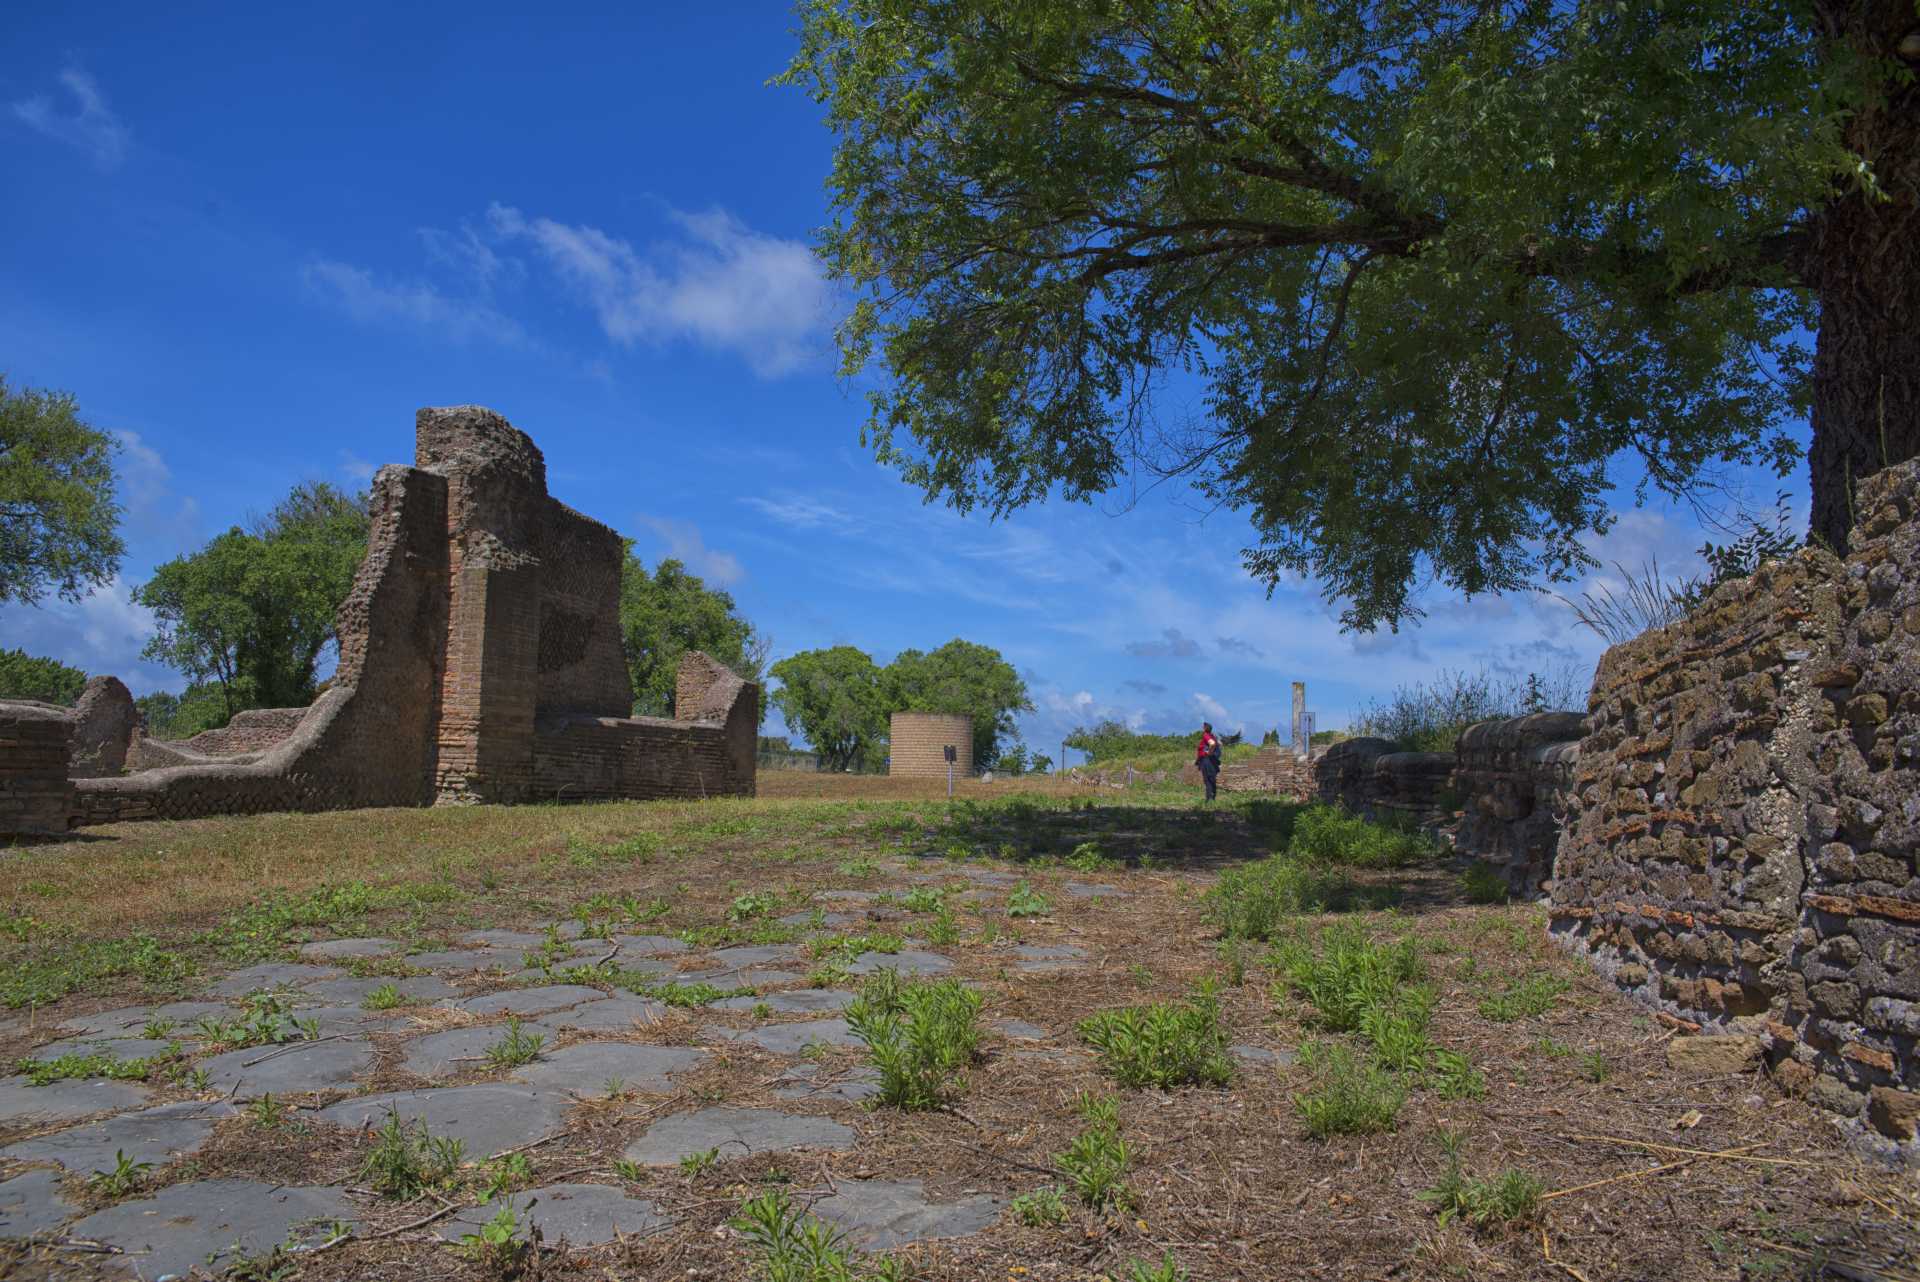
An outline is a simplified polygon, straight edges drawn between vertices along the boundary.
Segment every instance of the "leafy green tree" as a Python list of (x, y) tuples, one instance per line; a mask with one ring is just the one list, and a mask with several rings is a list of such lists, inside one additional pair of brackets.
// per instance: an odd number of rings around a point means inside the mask
[(22, 649), (0, 649), (0, 699), (32, 700), (68, 706), (76, 702), (88, 678), (88, 674), (54, 659), (30, 655)]
[(330, 643), (337, 644), (336, 617), (366, 550), (368, 523), (365, 495), (351, 496), (322, 481), (298, 485), (283, 502), (244, 529), (234, 527), (196, 552), (157, 566), (152, 579), (135, 589), (134, 599), (154, 612), (157, 630), (142, 653), (218, 690), (226, 718), (246, 708), (300, 706), (313, 700), (318, 659)]
[(217, 683), (194, 683), (181, 692), (154, 692), (136, 699), (135, 704), (143, 719), (146, 734), (155, 739), (170, 740), (189, 738), (204, 730), (218, 728), (230, 720), (225, 695)]
[[(1913, 0), (1709, 0), (1669, 5), (1598, 0), (1192, 0), (803, 0), (799, 50), (783, 78), (813, 93), (838, 137), (822, 257), (858, 301), (840, 336), (848, 375), (877, 358), (887, 377), (871, 400), (867, 439), (930, 496), (1003, 514), (1053, 492), (1085, 500), (1134, 470), (1189, 478), (1210, 499), (1248, 512), (1260, 536), (1244, 563), (1271, 587), (1290, 571), (1315, 574), (1361, 629), (1416, 616), (1411, 586), (1427, 577), (1472, 594), (1567, 578), (1589, 563), (1580, 539), (1610, 524), (1610, 465), (1631, 457), (1653, 490), (1692, 497), (1728, 462), (1791, 467), (1797, 451), (1781, 421), (1811, 409), (1812, 535), (1844, 550), (1855, 482), (1920, 450), (1920, 26)], [(1810, 364), (1797, 336), (1802, 325), (1817, 331)], [(1204, 406), (1190, 422), (1168, 404)]]
[(1014, 713), (1033, 709), (1025, 684), (997, 650), (957, 638), (927, 654), (913, 649), (903, 650), (884, 671), (885, 689), (890, 701), (890, 709), (971, 715), (972, 719), (974, 762), (979, 768), (995, 766), (1001, 741), (1015, 734)]
[(882, 673), (869, 656), (851, 645), (798, 652), (772, 665), (770, 673), (782, 683), (771, 697), (788, 724), (804, 737), (828, 769), (878, 768), (889, 732), (890, 696)]
[(675, 558), (663, 560), (650, 575), (628, 542), (622, 577), (620, 615), (623, 644), (635, 695), (635, 715), (672, 716), (679, 662), (687, 650), (703, 650), (745, 679), (764, 685), (768, 643), (740, 613), (730, 593), (709, 587)]
[(90, 427), (78, 415), (75, 399), (68, 393), (26, 389), (11, 391), (0, 376), (0, 603), (15, 600), (37, 605), (49, 590), (65, 600), (76, 600), (115, 577), (125, 547), (117, 533), (119, 514), (111, 459), (116, 444), (108, 434)]

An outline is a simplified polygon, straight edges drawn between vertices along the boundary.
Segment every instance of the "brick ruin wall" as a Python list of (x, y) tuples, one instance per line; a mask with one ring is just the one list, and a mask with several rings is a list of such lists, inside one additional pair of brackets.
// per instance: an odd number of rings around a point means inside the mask
[(193, 764), (207, 758), (224, 758), (263, 753), (290, 737), (308, 713), (307, 707), (244, 710), (234, 715), (227, 726), (202, 732), (182, 740), (155, 740), (143, 735), (137, 736), (129, 746), (126, 755), (126, 768), (138, 771), (176, 765)]
[(889, 774), (894, 776), (946, 778), (948, 768), (943, 749), (951, 744), (956, 750), (956, 761), (953, 768), (955, 778), (969, 777), (973, 772), (972, 720), (969, 716), (914, 712), (893, 712), (890, 722), (889, 753)]
[(1552, 885), (1552, 930), (1631, 993), (1682, 1021), (1760, 1039), (1778, 1079), (1912, 1147), (1920, 1081), (1920, 763), (1920, 462), (1909, 462), (1868, 479), (1855, 498), (1859, 515), (1846, 561), (1810, 549), (1721, 588), (1686, 619), (1606, 652), (1596, 677)]
[[(420, 411), (416, 423), (416, 467), (382, 467), (372, 482), (369, 550), (339, 616), (340, 660), (329, 688), (306, 710), (270, 710), (200, 745), (239, 759), (186, 761), (132, 774), (75, 780), (73, 806), (77, 823), (468, 801), (512, 802), (592, 796), (650, 797), (753, 793), (759, 691), (704, 655), (688, 654), (679, 674), (686, 711), (669, 723), (629, 718), (632, 695), (618, 629), (620, 537), (547, 496), (543, 458), (530, 440), (493, 412), (471, 406)], [(675, 765), (642, 761), (654, 751), (679, 754)], [(0, 772), (11, 768), (15, 751), (0, 744)]]
[(63, 836), (71, 825), (74, 786), (67, 775), (74, 725), (65, 710), (34, 702), (0, 702), (0, 834), (46, 837)]

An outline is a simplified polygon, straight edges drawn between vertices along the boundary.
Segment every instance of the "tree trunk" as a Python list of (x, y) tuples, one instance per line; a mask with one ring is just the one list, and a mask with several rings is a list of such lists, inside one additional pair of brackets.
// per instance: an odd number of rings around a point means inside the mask
[[(1813, 242), (1803, 268), (1820, 306), (1813, 371), (1810, 464), (1812, 496), (1810, 534), (1843, 555), (1856, 514), (1855, 499), (1861, 481), (1888, 466), (1920, 455), (1920, 88), (1893, 84), (1883, 105), (1848, 122), (1848, 141), (1855, 153), (1870, 158), (1886, 200), (1851, 193), (1824, 207), (1813, 222)], [(1883, 58), (1891, 56), (1902, 35), (1920, 25), (1910, 0), (1876, 0), (1868, 5), (1821, 3), (1824, 18), (1843, 41)]]

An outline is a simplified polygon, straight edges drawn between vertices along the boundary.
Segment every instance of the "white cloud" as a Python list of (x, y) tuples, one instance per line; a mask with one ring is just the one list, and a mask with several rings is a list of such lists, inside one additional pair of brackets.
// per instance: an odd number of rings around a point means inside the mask
[(1224, 704), (1204, 692), (1194, 692), (1190, 701), (1194, 709), (1207, 721), (1213, 724), (1216, 729), (1229, 733), (1241, 733), (1244, 729), (1244, 722), (1233, 717)]
[(309, 288), (364, 323), (398, 324), (432, 333), (459, 343), (480, 339), (510, 346), (522, 345), (527, 338), (519, 325), (483, 300), (451, 298), (429, 283), (382, 282), (367, 270), (337, 260), (314, 259), (302, 273)]
[(77, 602), (49, 601), (38, 608), (15, 602), (0, 607), (0, 632), (8, 646), (21, 648), (32, 654), (53, 658), (94, 675), (108, 674), (120, 677), (137, 694), (182, 685), (182, 679), (168, 670), (142, 661), (140, 652), (155, 626), (150, 612), (131, 600), (131, 586), (125, 578), (118, 577)]
[(349, 450), (342, 449), (338, 451), (339, 465), (339, 472), (350, 480), (362, 484), (370, 482), (379, 466), (366, 460)]
[(609, 339), (624, 345), (685, 340), (743, 356), (758, 375), (774, 378), (815, 360), (824, 351), (833, 311), (825, 274), (805, 243), (758, 233), (724, 210), (671, 214), (684, 237), (640, 253), (632, 244), (591, 226), (566, 224), (495, 203), (488, 212), (490, 226), (500, 238), (530, 240), (569, 286), (586, 300)]
[(863, 524), (856, 515), (812, 496), (788, 494), (777, 498), (750, 496), (739, 500), (776, 522), (793, 529), (807, 530), (822, 529), (851, 534)]
[(745, 570), (737, 558), (729, 553), (707, 547), (697, 527), (692, 522), (643, 515), (637, 518), (639, 523), (652, 531), (667, 546), (667, 555), (681, 561), (691, 571), (712, 584), (723, 587), (733, 585), (745, 577)]
[(11, 109), (14, 116), (45, 136), (75, 147), (89, 154), (97, 166), (104, 171), (114, 170), (123, 162), (130, 143), (130, 132), (109, 107), (97, 83), (91, 75), (76, 68), (70, 68), (60, 74), (59, 80), (74, 100), (74, 111), (62, 114), (47, 96), (36, 96), (12, 103)]

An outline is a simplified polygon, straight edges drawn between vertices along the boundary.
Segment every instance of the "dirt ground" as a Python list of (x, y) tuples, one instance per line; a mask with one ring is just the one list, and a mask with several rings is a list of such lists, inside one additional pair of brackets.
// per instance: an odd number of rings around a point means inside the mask
[[(942, 782), (768, 772), (756, 801), (279, 816), (95, 829), (70, 842), (0, 851), (0, 969), (10, 1010), (0, 1015), (0, 1057), (11, 1063), (94, 1010), (194, 997), (224, 972), (336, 937), (389, 936), (419, 953), (483, 927), (540, 931), (557, 923), (686, 937), (685, 971), (724, 946), (789, 947), (796, 978), (755, 986), (760, 995), (861, 983), (820, 969), (806, 939), (827, 927), (776, 921), (817, 909), (857, 918), (831, 931), (898, 936), (983, 994), (984, 1050), (947, 1108), (918, 1112), (818, 1096), (798, 1102), (773, 1095), (785, 1072), (810, 1062), (818, 1080), (851, 1080), (866, 1060), (859, 1046), (815, 1047), (784, 1057), (726, 1035), (782, 1022), (763, 1011), (678, 1007), (621, 1038), (709, 1051), (667, 1091), (583, 1091), (561, 1130), (525, 1148), (530, 1183), (612, 1183), (671, 1217), (665, 1230), (589, 1248), (554, 1242), (519, 1275), (551, 1280), (755, 1277), (755, 1262), (729, 1221), (755, 1192), (778, 1187), (802, 1204), (865, 1178), (920, 1179), (932, 1200), (1062, 1190), (1066, 1222), (1028, 1226), (1009, 1208), (983, 1230), (884, 1251), (916, 1279), (1572, 1279), (1913, 1278), (1920, 1184), (1856, 1155), (1830, 1116), (1780, 1091), (1760, 1069), (1702, 1077), (1669, 1070), (1666, 1029), (1549, 943), (1539, 906), (1469, 904), (1452, 861), (1354, 875), (1388, 907), (1342, 915), (1378, 937), (1414, 938), (1438, 995), (1431, 1035), (1481, 1074), (1484, 1093), (1456, 1099), (1413, 1081), (1391, 1132), (1313, 1139), (1295, 1101), (1313, 1080), (1300, 1048), (1330, 1035), (1277, 977), (1263, 946), (1224, 951), (1205, 905), (1219, 874), (1282, 843), (1292, 808), (1242, 796), (1205, 809), (1188, 792), (968, 783), (950, 805)], [(361, 1210), (357, 1231), (325, 1250), (254, 1266), (260, 1277), (433, 1279), (499, 1277), (454, 1248), (446, 1210), (476, 1201), (477, 1172), (403, 1203), (364, 1190), (368, 1137), (315, 1122), (313, 1112), (350, 1092), (422, 1086), (397, 1063), (408, 1039), (461, 1021), (435, 1006), (374, 1037), (377, 1066), (351, 1088), (286, 1098), (289, 1116), (269, 1126), (243, 1108), (198, 1151), (149, 1173), (132, 1198), (189, 1178), (343, 1186)], [(1077, 1030), (1083, 1018), (1108, 1008), (1185, 1000), (1211, 980), (1236, 1060), (1227, 1085), (1118, 1089)], [(614, 1169), (623, 1148), (658, 1119), (719, 1104), (831, 1117), (856, 1132), (850, 1149), (761, 1153), (703, 1168)], [(1128, 1153), (1124, 1205), (1095, 1210), (1076, 1202), (1058, 1166), (1084, 1125), (1075, 1100), (1112, 1095)], [(1445, 1223), (1423, 1196), (1447, 1167), (1446, 1140), (1474, 1178), (1519, 1169), (1547, 1189), (1537, 1212), (1516, 1223)], [(0, 1244), (0, 1277), (128, 1277), (129, 1262), (60, 1237)], [(1502, 1021), (1486, 1003), (1526, 982), (1553, 993), (1543, 1012)], [(67, 1187), (90, 1209), (113, 1201), (71, 1172)], [(0, 1117), (0, 1147), (47, 1128)], [(154, 1101), (200, 1097), (187, 1084), (154, 1080)], [(475, 993), (514, 986), (499, 974), (454, 981)], [(1009, 915), (1016, 888), (1045, 901), (1035, 915)], [(945, 916), (905, 899), (914, 891), (944, 892)], [(435, 1087), (498, 1079), (477, 1063)], [(1040, 968), (1021, 948), (1074, 952)], [(406, 973), (405, 957), (363, 972)], [(0, 1181), (25, 1168), (0, 1154)]]

